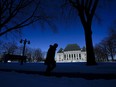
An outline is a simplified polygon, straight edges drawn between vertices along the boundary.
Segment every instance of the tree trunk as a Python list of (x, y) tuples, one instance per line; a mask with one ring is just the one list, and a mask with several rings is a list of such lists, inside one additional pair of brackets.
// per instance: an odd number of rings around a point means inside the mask
[(106, 58), (108, 62), (109, 61), (108, 56), (107, 54)]
[(112, 52), (111, 53), (111, 58), (113, 62), (114, 60), (114, 58)]
[(85, 31), (85, 37), (86, 45), (87, 59), (87, 65), (96, 65), (95, 56), (93, 46), (92, 39), (92, 35), (91, 28), (89, 27), (90, 28), (86, 27), (88, 29), (84, 29)]

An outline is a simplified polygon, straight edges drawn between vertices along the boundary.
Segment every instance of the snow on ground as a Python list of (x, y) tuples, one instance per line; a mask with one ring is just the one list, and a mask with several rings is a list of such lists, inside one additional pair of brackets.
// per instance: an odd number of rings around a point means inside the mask
[(53, 77), (48, 77), (32, 74), (34, 75), (27, 74), (23, 74), (19, 73), (21, 74), (14, 72), (0, 72), (0, 87), (116, 87), (116, 81), (115, 79), (111, 80), (106, 80), (102, 79), (96, 80), (88, 80), (81, 78), (71, 78), (63, 77), (59, 78)]
[[(98, 65), (94, 66), (86, 66), (86, 64), (84, 63), (58, 63), (57, 62), (56, 67), (53, 71), (54, 72), (68, 72), (68, 73), (72, 72), (87, 73), (115, 73), (116, 75), (116, 63), (99, 63)], [(27, 71), (25, 70), (29, 71), (27, 70), (36, 71), (42, 71), (44, 72), (46, 68), (46, 64), (45, 66), (44, 63), (26, 63), (22, 65), (21, 65), (18, 63), (5, 63), (7, 64), (3, 63), (0, 63), (0, 69), (12, 69), (19, 70), (23, 70)]]
[[(0, 87), (116, 87), (116, 79), (104, 80), (106, 79), (97, 79), (89, 80), (82, 78), (76, 78), (60, 77), (50, 76), (52, 77), (43, 76), (36, 74), (28, 74), (13, 72), (15, 71), (10, 72), (6, 72), (0, 71)], [(93, 73), (115, 73), (116, 75), (116, 63), (103, 63), (99, 64), (96, 66), (87, 66), (83, 63), (66, 63), (64, 64), (57, 64), (57, 66), (54, 71), (55, 72), (76, 72)], [(0, 63), (0, 69), (9, 69), (26, 70), (41, 71), (45, 71), (46, 66), (42, 63), (27, 63), (23, 65), (21, 65), (17, 63), (11, 63), (3, 64), (5, 63)]]

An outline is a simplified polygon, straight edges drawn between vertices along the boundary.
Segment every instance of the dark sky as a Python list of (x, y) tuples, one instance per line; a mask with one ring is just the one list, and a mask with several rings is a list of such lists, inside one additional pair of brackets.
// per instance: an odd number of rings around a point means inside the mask
[[(40, 48), (44, 51), (48, 51), (47, 50), (50, 44), (58, 43), (59, 45), (58, 49), (62, 47), (63, 49), (67, 44), (71, 44), (76, 43), (81, 47), (85, 46), (85, 40), (83, 27), (78, 17), (74, 18), (72, 14), (72, 20), (62, 21), (62, 18), (55, 22), (57, 29), (58, 29), (56, 33), (54, 33), (50, 27), (46, 26), (44, 30), (43, 31), (39, 24), (33, 25), (35, 26), (30, 26), (26, 27), (23, 31), (23, 36), (21, 38), (25, 39), (25, 38), (31, 41), (31, 44), (27, 46), (29, 46), (33, 48)], [(99, 5), (96, 11), (96, 17), (94, 16), (92, 27), (93, 35), (93, 43), (94, 45), (98, 43), (104, 38), (106, 37), (108, 33), (108, 29), (112, 24), (115, 19), (116, 21), (116, 0), (113, 0), (113, 4), (112, 2), (99, 4)], [(56, 8), (54, 8), (54, 10), (59, 10)], [(101, 18), (98, 20), (97, 16)], [(102, 1), (106, 1), (104, 0), (99, 0)], [(52, 14), (55, 15), (57, 14)], [(64, 23), (65, 22), (67, 23)]]
[[(47, 51), (48, 48), (50, 44), (58, 43), (59, 45), (58, 49), (62, 47), (63, 49), (67, 44), (71, 44), (76, 43), (81, 47), (85, 46), (85, 41), (83, 28), (80, 21), (77, 16), (77, 18), (73, 19), (68, 23), (64, 23), (64, 21), (61, 21), (59, 20), (55, 22), (57, 27), (58, 31), (59, 32), (55, 33), (49, 28), (51, 27), (48, 27), (44, 30), (38, 29), (41, 28), (37, 26), (35, 27), (34, 28), (38, 28), (36, 29), (25, 29), (24, 31), (24, 37), (22, 38), (26, 38), (30, 40), (31, 42), (30, 46), (34, 48), (38, 48), (38, 47), (42, 49), (43, 51)], [(112, 4), (112, 2), (99, 4), (99, 5), (96, 11), (96, 15), (101, 18), (100, 19), (99, 21), (96, 17), (94, 17), (92, 26), (93, 36), (93, 43), (94, 45), (98, 43), (104, 38), (106, 37), (108, 33), (108, 29), (112, 24), (113, 22), (116, 18), (116, 9), (115, 4), (116, 6), (116, 1), (114, 0)], [(29, 28), (33, 28), (33, 27), (27, 27)], [(26, 30), (27, 33), (25, 33)], [(108, 5), (109, 4), (111, 5)]]

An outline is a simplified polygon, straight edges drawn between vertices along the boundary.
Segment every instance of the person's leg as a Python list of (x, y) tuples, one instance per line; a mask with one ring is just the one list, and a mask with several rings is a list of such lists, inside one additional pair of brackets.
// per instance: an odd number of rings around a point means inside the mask
[(56, 62), (54, 62), (52, 63), (51, 72), (56, 66)]
[(45, 73), (46, 75), (50, 75), (51, 69), (51, 65), (49, 64), (47, 64), (46, 72)]

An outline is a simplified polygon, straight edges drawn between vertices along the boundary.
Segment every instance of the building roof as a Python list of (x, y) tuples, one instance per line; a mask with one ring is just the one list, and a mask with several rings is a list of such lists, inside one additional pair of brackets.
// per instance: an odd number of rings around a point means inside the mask
[(81, 51), (84, 52), (86, 51), (86, 47), (83, 47)]
[(58, 52), (56, 53), (63, 53), (63, 48), (60, 48)]
[(64, 51), (74, 51), (81, 50), (80, 46), (76, 44), (69, 44), (65, 47)]

